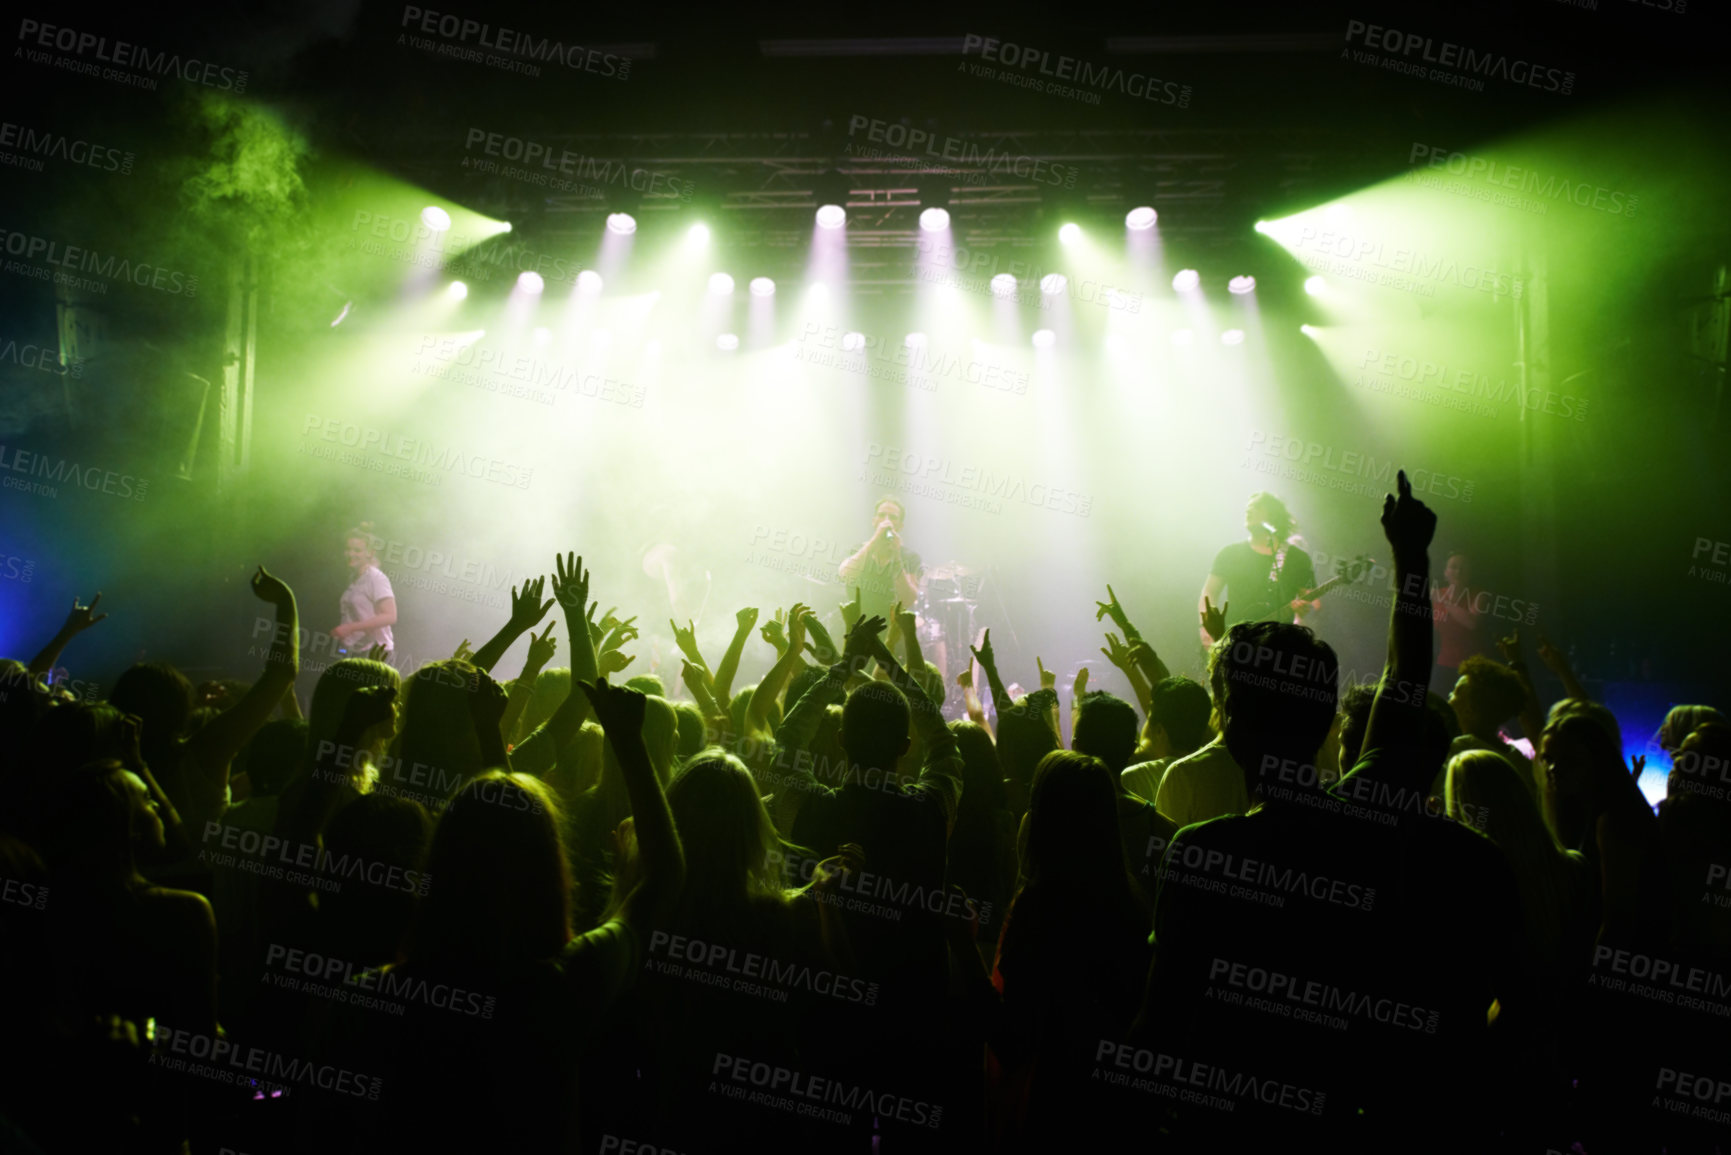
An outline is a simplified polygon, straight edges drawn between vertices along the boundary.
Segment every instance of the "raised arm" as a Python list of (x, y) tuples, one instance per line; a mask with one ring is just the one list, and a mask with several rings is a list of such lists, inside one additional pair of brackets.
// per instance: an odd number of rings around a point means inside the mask
[(1538, 653), (1541, 660), (1563, 684), (1565, 696), (1589, 702), (1591, 697), (1568, 661), (1567, 656), (1541, 634)]
[(199, 730), (185, 744), (185, 764), (189, 771), (188, 791), (196, 791), (195, 814), (186, 816), (193, 821), (214, 816), (224, 807), (229, 764), (262, 725), (292, 687), (298, 672), (298, 612), (292, 589), (261, 566), (250, 582), (254, 596), (275, 606), (276, 625), (264, 671), (240, 700)]
[(952, 828), (959, 805), (962, 787), (961, 772), (962, 763), (954, 736), (945, 723), (940, 708), (895, 660), (880, 638), (874, 632), (870, 640), (874, 644), (876, 660), (888, 675), (890, 681), (901, 690), (908, 700), (912, 725), (920, 732), (926, 752), (918, 783), (935, 791), (944, 809), (946, 829)]
[(1544, 727), (1545, 717), (1520, 646), (1518, 627), (1509, 636), (1498, 639), (1497, 646), (1506, 664), (1515, 672), (1521, 683), (1525, 696), (1519, 719), (1526, 737), (1535, 744)]
[(794, 671), (802, 666), (805, 634), (805, 620), (811, 611), (802, 604), (797, 604), (789, 610), (787, 618), (788, 644), (779, 659), (754, 690), (748, 705), (745, 728), (748, 737), (766, 729), (769, 709)]
[(736, 612), (736, 631), (719, 665), (713, 675), (713, 692), (718, 699), (727, 700), (731, 699), (732, 685), (745, 644), (757, 622), (760, 612), (756, 607), (746, 607)]
[(925, 663), (919, 644), (916, 616), (911, 609), (903, 609), (899, 602), (893, 610), (901, 636), (907, 661), (907, 669), (915, 671), (924, 671)]
[(28, 670), (31, 675), (38, 676), (52, 672), (63, 650), (73, 638), (106, 618), (108, 613), (94, 614), (102, 595), (99, 590), (88, 606), (81, 606), (76, 596), (64, 622), (57, 632), (29, 663)]
[(666, 912), (684, 884), (685, 859), (662, 787), (649, 759), (642, 736), (647, 698), (641, 693), (623, 686), (611, 686), (603, 679), (596, 682), (577, 682), (578, 691), (588, 700), (600, 720), (621, 769), (631, 805), (633, 827), (640, 857), (641, 881), (624, 903), (622, 917), (635, 924), (652, 922)]
[[(1428, 590), (1429, 574), (1428, 548), (1438, 522), (1435, 514), (1415, 496), (1403, 470), (1397, 476), (1399, 497), (1385, 495), (1381, 522), (1393, 556), (1396, 590), (1391, 612), (1385, 668), (1372, 708), (1362, 749), (1366, 751), (1411, 743), (1421, 734), (1432, 661), (1431, 651), (1433, 620)], [(1429, 782), (1415, 784), (1418, 790), (1428, 790)], [(1350, 777), (1350, 768), (1341, 768)]]
[(516, 731), (522, 715), (534, 695), (536, 681), (540, 672), (556, 653), (557, 640), (550, 637), (554, 625), (550, 622), (541, 636), (530, 634), (530, 644), (524, 667), (514, 683), (501, 724), (501, 733), (508, 743), (517, 739)]
[[(568, 646), (571, 651), (573, 682), (598, 680), (597, 662), (588, 616), (590, 574), (582, 568), (581, 558), (556, 557), (554, 594), (566, 617)], [(518, 745), (514, 760), (515, 766), (525, 772), (543, 776), (556, 765), (558, 752), (575, 739), (590, 709), (590, 698), (574, 689), (545, 723)]]
[(551, 600), (542, 603), (541, 597), (545, 586), (545, 577), (539, 577), (524, 582), (520, 593), (517, 587), (512, 587), (512, 603), (510, 617), (497, 633), (470, 660), (481, 669), (490, 672), (516, 640), (539, 624), (553, 604)]
[[(1212, 609), (1211, 603), (1219, 601), (1222, 593), (1226, 587), (1225, 579), (1211, 571), (1200, 594), (1197, 607), (1203, 623), (1200, 629), (1201, 640), (1204, 646), (1212, 646), (1223, 633), (1219, 635), (1212, 634), (1210, 629)], [(1219, 613), (1223, 617), (1229, 603), (1222, 603)]]
[(1013, 701), (999, 674), (995, 662), (995, 654), (991, 645), (989, 628), (983, 634), (981, 647), (977, 648), (970, 647), (971, 652), (986, 676), (993, 701), (994, 710), (999, 719), (1003, 718), (1013, 705)]

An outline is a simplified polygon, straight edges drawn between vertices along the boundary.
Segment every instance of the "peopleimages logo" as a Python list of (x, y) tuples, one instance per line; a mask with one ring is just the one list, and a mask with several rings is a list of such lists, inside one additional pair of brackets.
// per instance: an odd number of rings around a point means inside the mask
[[(1395, 459), (1387, 458), (1379, 466), (1373, 454), (1359, 451), (1337, 452), (1335, 447), (1280, 434), (1251, 431), (1243, 467), (1332, 488), (1378, 497), (1393, 489)], [(1414, 491), (1429, 496), (1446, 497), (1470, 503), (1476, 490), (1473, 481), (1424, 469), (1407, 468), (1406, 472)]]
[[(533, 65), (523, 64), (523, 60), (555, 63), (573, 71), (589, 72), (623, 81), (629, 78), (630, 59), (554, 39), (485, 23), (466, 17), (405, 5), (399, 27), (422, 33), (422, 37), (400, 35), (397, 43), (435, 52), (439, 56), (500, 67), (538, 77), (540, 70)], [(485, 55), (480, 49), (490, 50), (501, 55)], [(439, 37), (442, 43), (424, 37)]]
[[(1442, 147), (1413, 142), (1408, 163), (1417, 166), (1422, 159), (1428, 169), (1439, 169), (1468, 181), (1481, 180), (1485, 183), (1554, 201), (1561, 199), (1580, 207), (1591, 208), (1613, 215), (1635, 216), (1640, 197), (1584, 182), (1575, 182), (1549, 174), (1541, 182), (1541, 174), (1535, 170), (1482, 157), (1450, 151)], [(1416, 175), (1416, 168), (1408, 176)]]
[(1080, 171), (1073, 166), (991, 148), (982, 150), (977, 143), (953, 136), (940, 136), (923, 129), (911, 128), (903, 124), (856, 114), (850, 116), (848, 134), (850, 139), (863, 129), (869, 142), (888, 145), (893, 152), (848, 144), (844, 154), (863, 157), (869, 151), (875, 159), (890, 159), (911, 154), (921, 157), (936, 157), (962, 164), (983, 166), (987, 174), (1015, 177), (1066, 188), (1075, 186)]
[[(1407, 33), (1349, 18), (1345, 39), (1351, 45), (1357, 37), (1367, 51), (1351, 53), (1353, 59), (1361, 63), (1381, 63), (1386, 68), (1482, 91), (1484, 77), (1564, 95), (1572, 93), (1576, 74), (1494, 52), (1484, 52), (1417, 33)], [(1421, 63), (1401, 64), (1417, 52)], [(1379, 60), (1376, 55), (1378, 51), (1392, 55)], [(1427, 69), (1431, 63), (1442, 67)]]
[[(132, 152), (68, 137), (48, 130), (39, 130), (7, 121), (0, 123), (0, 147), (19, 150), (27, 159), (37, 157), (65, 161), (103, 171), (130, 174), (135, 157)], [(38, 160), (32, 167), (38, 172), (42, 168)]]
[(117, 40), (111, 45), (107, 37), (25, 18), (21, 21), (17, 40), (78, 57), (89, 56), (92, 60), (117, 67), (104, 70), (93, 65), (81, 65), (65, 57), (51, 60), (45, 52), (21, 50), (32, 63), (50, 63), (80, 73), (118, 80), (153, 89), (156, 83), (147, 77), (130, 76), (115, 69), (136, 69), (159, 76), (173, 75), (182, 80), (241, 94), (246, 90), (248, 72), (192, 58), (183, 59), (178, 53), (156, 52), (145, 46)]
[[(1176, 107), (1189, 107), (1192, 87), (1111, 66), (1099, 65), (1062, 54), (1054, 57), (1051, 52), (969, 33), (964, 37), (963, 56), (977, 52), (982, 59), (1016, 71), (1007, 75), (1033, 71), (1041, 75), (1104, 91), (1114, 91), (1127, 96)], [(1071, 96), (1074, 91), (1049, 82), (1018, 76), (1023, 86)], [(1097, 94), (1088, 103), (1099, 103)]]
[(673, 199), (688, 203), (696, 189), (694, 182), (679, 179), (665, 173), (641, 168), (629, 168), (618, 160), (600, 158), (511, 135), (474, 127), (466, 130), (465, 152), (480, 151), (485, 157), (500, 158), (525, 166), (525, 172), (505, 172), (507, 176), (557, 175), (595, 183), (581, 186), (596, 192), (611, 185), (660, 200)]
[(198, 277), (175, 270), (110, 254), (105, 257), (95, 250), (17, 231), (0, 230), (0, 250), (28, 261), (39, 259), (52, 266), (130, 283), (174, 295), (197, 296)]

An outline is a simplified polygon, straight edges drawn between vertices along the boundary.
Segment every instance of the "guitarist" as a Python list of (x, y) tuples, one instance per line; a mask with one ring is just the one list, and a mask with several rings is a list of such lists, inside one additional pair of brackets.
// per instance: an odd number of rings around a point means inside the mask
[[(1197, 607), (1207, 622), (1210, 608), (1223, 612), (1226, 628), (1238, 622), (1288, 619), (1301, 625), (1305, 615), (1321, 604), (1302, 597), (1317, 586), (1312, 558), (1296, 543), (1296, 523), (1282, 501), (1270, 493), (1253, 493), (1244, 513), (1247, 540), (1226, 546), (1214, 558)], [(1206, 647), (1215, 641), (1206, 625), (1199, 632)]]

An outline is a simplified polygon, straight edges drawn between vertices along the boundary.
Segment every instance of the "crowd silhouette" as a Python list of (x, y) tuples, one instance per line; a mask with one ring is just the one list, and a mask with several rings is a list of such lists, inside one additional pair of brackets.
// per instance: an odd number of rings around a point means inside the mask
[[(1537, 652), (1568, 692), (1546, 709), (1513, 635), (1497, 659), (1465, 656), (1447, 699), (1430, 691), (1437, 613), (1429, 595), (1435, 517), (1402, 475), (1380, 511), (1395, 583), (1386, 668), (1377, 683), (1342, 687), (1335, 651), (1304, 625), (1226, 619), (1206, 601), (1207, 684), (1172, 674), (1108, 587), (1103, 657), (1128, 677), (1134, 702), (1077, 683), (1066, 726), (1054, 677), (1015, 695), (986, 634), (955, 694), (922, 657), (912, 615), (846, 608), (839, 643), (808, 607), (740, 610), (733, 642), (711, 670), (689, 625), (671, 627), (682, 656), (677, 686), (625, 674), (637, 619), (599, 611), (581, 557), (513, 591), (510, 618), (486, 645), (402, 674), (381, 660), (346, 657), (303, 680), (295, 593), (261, 565), (250, 589), (275, 614), (271, 647), (251, 681), (197, 687), (166, 662), (133, 665), (103, 701), (78, 700), (48, 681), (64, 650), (106, 616), (78, 603), (40, 654), (0, 669), (4, 791), (0, 925), (11, 1061), (0, 1099), (6, 1151), (368, 1152), (1069, 1151), (1117, 1141), (1150, 1152), (1261, 1152), (1294, 1140), (1361, 1152), (1725, 1152), (1731, 1134), (1731, 727), (1711, 705), (1674, 707), (1657, 739), (1672, 760), (1664, 802), (1649, 806), (1616, 724), (1548, 643)], [(776, 656), (756, 686), (733, 686), (755, 630)], [(525, 636), (529, 659), (508, 685), (489, 672)]]

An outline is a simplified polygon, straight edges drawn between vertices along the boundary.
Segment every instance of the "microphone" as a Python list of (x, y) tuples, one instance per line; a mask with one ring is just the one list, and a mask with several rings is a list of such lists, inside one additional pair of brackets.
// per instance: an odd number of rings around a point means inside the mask
[(1265, 522), (1259, 523), (1259, 528), (1271, 536), (1271, 538), (1278, 540), (1279, 534), (1276, 528), (1272, 524)]
[(886, 530), (885, 535), (885, 540), (889, 542), (895, 542), (897, 539), (895, 532), (892, 530)]

